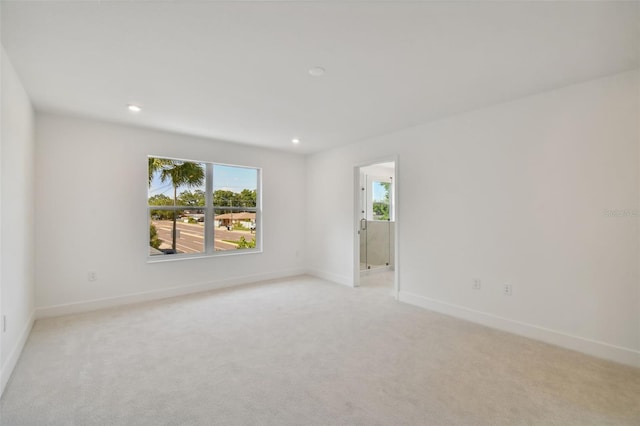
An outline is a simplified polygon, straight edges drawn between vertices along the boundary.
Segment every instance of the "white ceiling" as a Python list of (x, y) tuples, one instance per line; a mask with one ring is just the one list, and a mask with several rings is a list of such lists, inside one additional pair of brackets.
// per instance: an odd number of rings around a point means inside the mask
[[(640, 2), (266, 2), (6, 1), (2, 1), (2, 42), (37, 108), (83, 115), (107, 120), (306, 153), (319, 151), (449, 115), (582, 81), (640, 67)], [(320, 65), (328, 70), (323, 77), (310, 77), (307, 69)], [(145, 109), (137, 115), (126, 110), (127, 103), (138, 103)], [(303, 140), (297, 147), (291, 144), (292, 136)]]

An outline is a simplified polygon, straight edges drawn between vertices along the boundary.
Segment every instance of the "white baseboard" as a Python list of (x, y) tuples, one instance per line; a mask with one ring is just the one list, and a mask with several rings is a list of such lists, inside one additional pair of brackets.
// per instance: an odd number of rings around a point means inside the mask
[(404, 291), (399, 292), (399, 301), (440, 313), (452, 316), (497, 329), (540, 341), (580, 352), (597, 357), (640, 368), (640, 351), (580, 337), (522, 322), (517, 321), (429, 298)]
[(364, 276), (368, 276), (386, 272), (394, 270), (393, 266), (383, 266), (383, 267), (371, 269), (360, 270), (359, 272), (361, 277)]
[(45, 318), (92, 311), (135, 303), (151, 301), (201, 292), (220, 289), (235, 286), (288, 277), (305, 274), (307, 270), (301, 269), (287, 270), (261, 274), (249, 275), (227, 279), (156, 290), (107, 298), (97, 299), (57, 305), (41, 307), (36, 307), (35, 314), (36, 319)]
[(353, 278), (343, 276), (331, 273), (326, 271), (322, 271), (317, 269), (310, 268), (305, 271), (309, 275), (339, 284), (344, 285), (350, 287), (354, 287)]
[(14, 369), (17, 363), (28, 338), (35, 321), (35, 311), (32, 312), (20, 335), (18, 340), (12, 349), (6, 361), (0, 370), (0, 396), (2, 395)]

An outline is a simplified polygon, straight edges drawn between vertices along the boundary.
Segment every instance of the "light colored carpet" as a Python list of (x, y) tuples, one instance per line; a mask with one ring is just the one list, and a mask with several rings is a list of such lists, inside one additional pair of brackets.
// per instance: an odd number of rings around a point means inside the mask
[(372, 275), (354, 290), (307, 276), (91, 313), (37, 321), (1, 403), (1, 425), (475, 425), (640, 425), (640, 371), (395, 302), (381, 275)]

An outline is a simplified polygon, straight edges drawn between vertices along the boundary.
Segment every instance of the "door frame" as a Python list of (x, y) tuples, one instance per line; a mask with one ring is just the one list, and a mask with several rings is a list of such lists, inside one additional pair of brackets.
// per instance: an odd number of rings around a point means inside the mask
[(355, 287), (360, 286), (360, 236), (359, 231), (360, 227), (361, 211), (360, 201), (361, 197), (360, 176), (360, 169), (364, 167), (370, 166), (382, 163), (393, 162), (395, 166), (394, 170), (393, 187), (395, 233), (394, 244), (394, 284), (393, 295), (397, 300), (400, 289), (399, 273), (400, 265), (399, 248), (400, 228), (400, 212), (399, 169), (398, 155), (394, 155), (361, 162), (354, 165), (353, 206), (353, 227), (354, 231), (353, 250), (353, 267), (354, 271), (353, 282)]

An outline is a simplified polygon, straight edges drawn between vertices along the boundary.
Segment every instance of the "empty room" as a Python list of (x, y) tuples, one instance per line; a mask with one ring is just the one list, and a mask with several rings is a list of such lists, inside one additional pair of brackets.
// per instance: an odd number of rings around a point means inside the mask
[(1, 0), (0, 5), (1, 78), (0, 91), (0, 425), (429, 425), (452, 426), (537, 425), (640, 425), (640, 1), (39, 1)]

